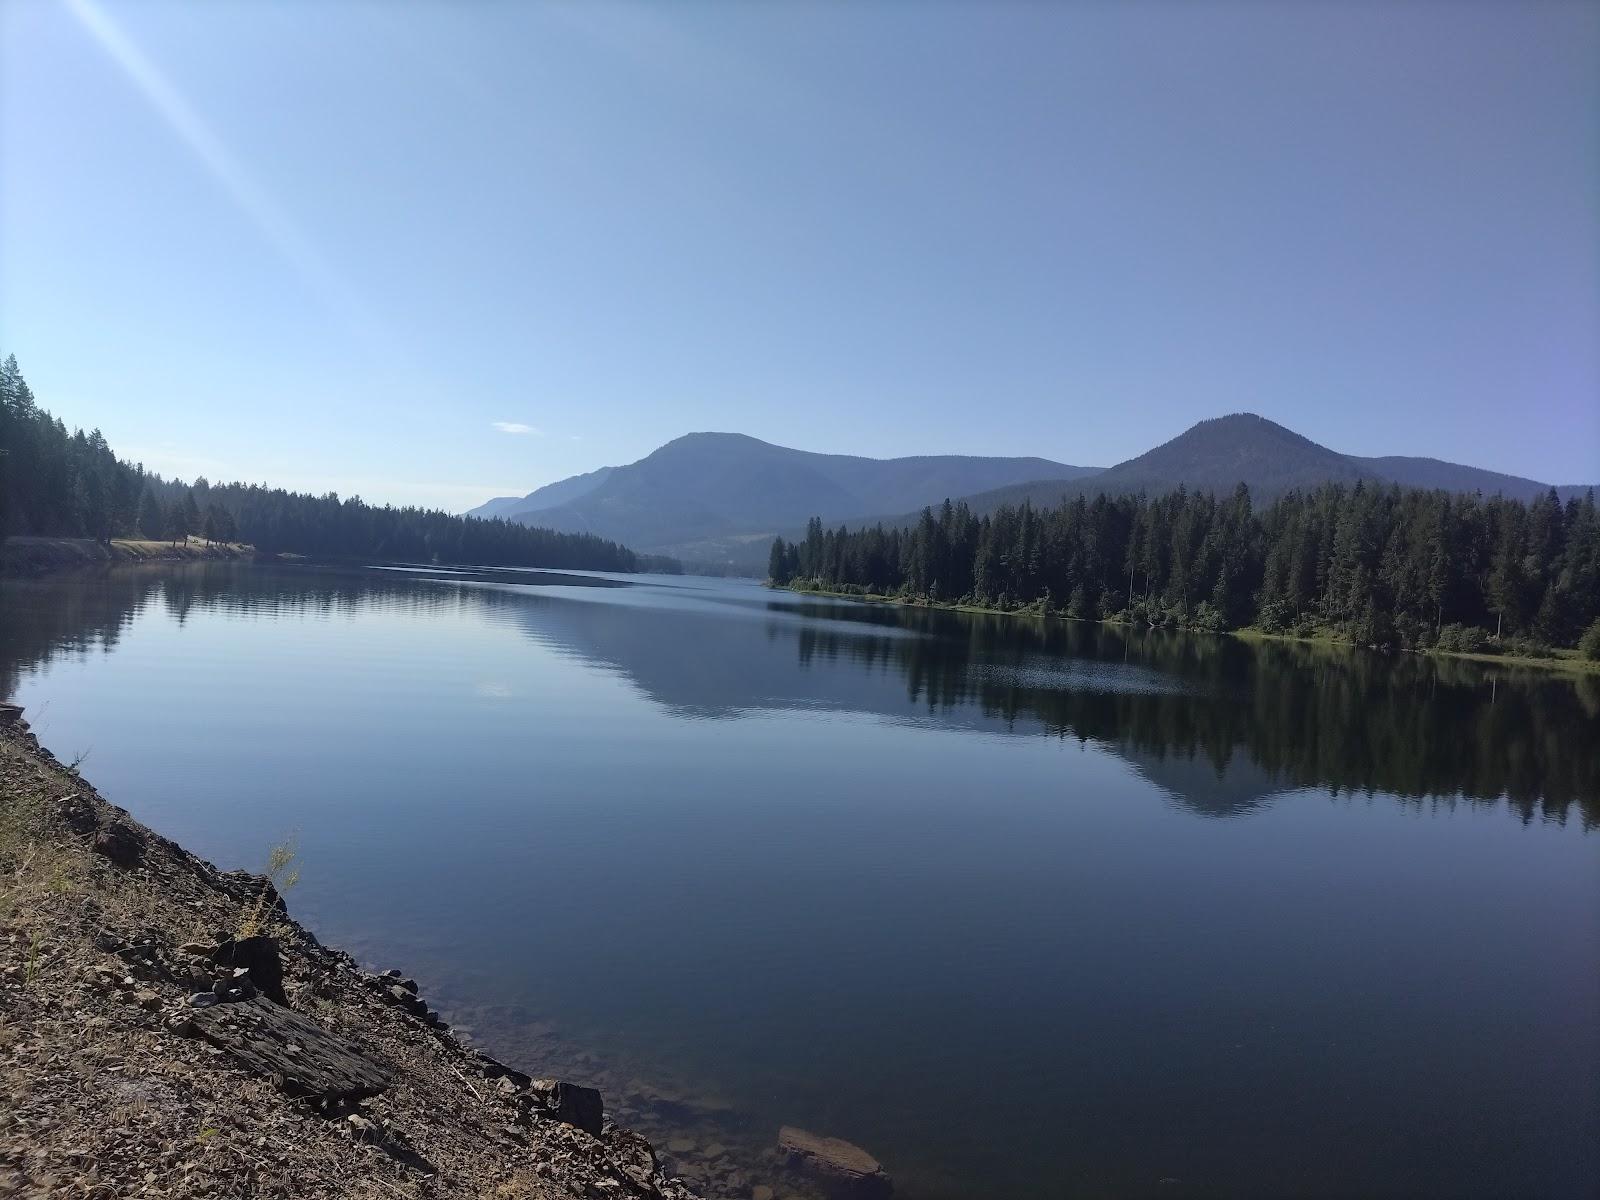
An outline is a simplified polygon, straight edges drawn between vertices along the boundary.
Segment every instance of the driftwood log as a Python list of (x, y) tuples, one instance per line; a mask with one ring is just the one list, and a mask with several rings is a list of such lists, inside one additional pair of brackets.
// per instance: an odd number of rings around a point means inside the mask
[(280, 1088), (292, 1096), (319, 1101), (354, 1100), (378, 1094), (390, 1085), (392, 1076), (389, 1067), (308, 1018), (259, 997), (196, 1010), (190, 1016), (196, 1034), (224, 1050), (248, 1069), (271, 1077)]

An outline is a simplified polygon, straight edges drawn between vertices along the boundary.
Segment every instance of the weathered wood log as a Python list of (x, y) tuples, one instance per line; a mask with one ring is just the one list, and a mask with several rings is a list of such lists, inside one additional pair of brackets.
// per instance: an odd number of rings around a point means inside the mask
[(375, 1095), (391, 1085), (391, 1068), (306, 1017), (259, 997), (250, 1000), (197, 1009), (190, 1015), (195, 1032), (222, 1049), (247, 1068), (268, 1076), (289, 1095), (314, 1100), (354, 1100)]

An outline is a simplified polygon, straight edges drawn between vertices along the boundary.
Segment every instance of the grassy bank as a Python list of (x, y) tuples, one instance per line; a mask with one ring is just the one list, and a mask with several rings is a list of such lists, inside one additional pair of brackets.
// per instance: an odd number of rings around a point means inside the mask
[[(846, 592), (789, 585), (778, 589), (796, 593), (930, 610), (985, 615), (1076, 621), (1130, 628), (1129, 623), (1111, 618), (1075, 618), (1056, 612), (1045, 613), (1036, 608), (1003, 609), (967, 603), (934, 601), (926, 598), (883, 595), (874, 593)], [(1397, 651), (1434, 657), (1464, 660), (1511, 667), (1550, 670), (1574, 674), (1600, 674), (1600, 661), (1586, 660), (1575, 650), (1557, 648), (1548, 657), (1429, 649)], [(1321, 628), (1308, 636), (1265, 631), (1252, 627), (1216, 632), (1175, 627), (1175, 631), (1201, 636), (1225, 636), (1247, 641), (1276, 641), (1349, 647), (1354, 644), (1338, 637), (1330, 630)]]
[(209, 543), (193, 536), (180, 543), (139, 539), (113, 539), (107, 542), (76, 538), (28, 537), (10, 537), (0, 544), (0, 574), (37, 575), (72, 569), (143, 562), (253, 559), (256, 555), (255, 547), (240, 543)]

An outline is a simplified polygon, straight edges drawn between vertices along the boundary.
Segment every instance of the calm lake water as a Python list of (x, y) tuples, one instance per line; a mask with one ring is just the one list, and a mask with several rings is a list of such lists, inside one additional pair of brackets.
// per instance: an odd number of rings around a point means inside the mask
[(0, 584), (0, 690), (25, 706), (41, 740), (139, 818), (222, 866), (259, 869), (269, 845), (293, 833), (304, 870), (291, 910), (373, 967), (398, 965), (492, 1050), (572, 1056), (657, 1133), (673, 1119), (626, 1092), (689, 1080), (682, 1123), (719, 1122), (731, 1144), (769, 1145), (783, 1122), (854, 1140), (881, 1157), (909, 1196), (1592, 1195), (1600, 1172), (1600, 679), (1049, 622), (958, 616), (809, 599), (739, 582), (645, 577), (627, 585), (555, 574), (198, 566)]

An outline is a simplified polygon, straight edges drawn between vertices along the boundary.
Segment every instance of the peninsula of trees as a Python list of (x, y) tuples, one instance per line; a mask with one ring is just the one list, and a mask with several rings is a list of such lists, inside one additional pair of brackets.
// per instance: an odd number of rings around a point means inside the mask
[(1562, 504), (1553, 490), (1531, 501), (1355, 483), (1291, 491), (1258, 512), (1243, 485), (1224, 498), (1183, 489), (1161, 496), (1080, 496), (1048, 511), (1007, 505), (980, 518), (959, 502), (925, 510), (912, 528), (827, 529), (814, 517), (803, 541), (774, 541), (768, 571), (773, 584), (797, 588), (1221, 631), (1243, 628), (1305, 636), (1320, 633), (1364, 645), (1461, 651), (1500, 650), (1532, 655), (1582, 643), (1585, 657), (1600, 658), (1600, 526), (1593, 491)]
[(61, 420), (37, 405), (13, 355), (0, 364), (0, 540), (10, 534), (86, 538), (139, 537), (175, 541), (197, 534), (209, 540), (250, 543), (260, 552), (405, 561), (604, 570), (673, 569), (665, 560), (644, 561), (625, 546), (588, 534), (556, 532), (503, 521), (461, 517), (423, 508), (378, 506), (330, 493), (318, 496), (257, 484), (171, 481), (115, 456), (99, 431), (69, 433)]

